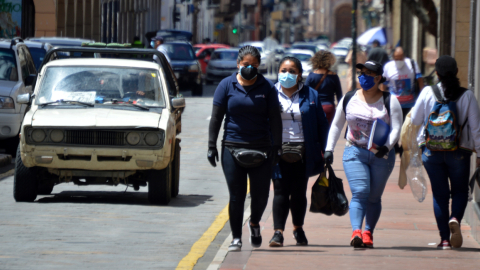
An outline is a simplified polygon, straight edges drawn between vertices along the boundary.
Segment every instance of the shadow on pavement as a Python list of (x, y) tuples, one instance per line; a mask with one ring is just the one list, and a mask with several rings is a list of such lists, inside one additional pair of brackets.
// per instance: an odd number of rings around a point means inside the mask
[(327, 252), (324, 250), (316, 250), (298, 249), (294, 250), (278, 248), (272, 248), (270, 249), (255, 249), (251, 251), (254, 252), (293, 252), (306, 253), (310, 253)]
[[(63, 191), (49, 196), (45, 196), (37, 200), (38, 203), (79, 203), (86, 204), (90, 203), (99, 204), (117, 204), (134, 205), (157, 206), (152, 204), (148, 201), (148, 194), (145, 192), (127, 192), (105, 191)], [(169, 204), (163, 207), (195, 207), (205, 203), (207, 201), (211, 200), (212, 196), (208, 195), (185, 195), (179, 194), (176, 198), (172, 198)]]
[[(394, 250), (415, 251), (432, 251), (436, 250), (436, 246), (423, 247), (413, 246), (396, 246), (392, 247), (374, 247), (372, 250)], [(307, 247), (331, 248), (349, 248), (354, 249), (349, 245), (308, 245)], [(453, 248), (452, 251), (461, 252), (479, 252), (480, 249), (474, 248)], [(288, 252), (296, 251), (301, 252), (324, 252), (317, 250), (282, 250)], [(254, 251), (280, 251), (281, 248), (278, 249), (273, 248), (269, 249), (254, 249)], [(370, 248), (353, 248), (357, 251), (367, 250), (371, 250)], [(297, 247), (299, 246), (293, 245), (286, 245), (283, 247)]]

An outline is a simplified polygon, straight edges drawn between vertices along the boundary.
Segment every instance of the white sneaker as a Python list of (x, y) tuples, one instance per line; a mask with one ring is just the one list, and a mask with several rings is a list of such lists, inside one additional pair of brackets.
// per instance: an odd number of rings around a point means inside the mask
[(456, 218), (452, 218), (449, 222), (449, 226), (451, 233), (451, 237), (450, 242), (453, 248), (459, 248), (462, 246), (463, 242), (463, 238), (461, 232), (460, 225), (457, 219)]
[(228, 249), (228, 251), (241, 251), (242, 243), (241, 239), (240, 238), (237, 238), (233, 239)]

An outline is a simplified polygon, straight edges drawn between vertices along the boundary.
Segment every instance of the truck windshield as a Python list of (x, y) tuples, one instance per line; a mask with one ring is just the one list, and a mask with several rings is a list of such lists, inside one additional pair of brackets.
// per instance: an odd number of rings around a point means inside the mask
[(14, 54), (14, 51), (10, 49), (0, 49), (0, 80), (13, 81), (17, 81), (18, 79), (18, 75), (16, 66), (16, 62)]
[(143, 107), (165, 107), (165, 101), (157, 70), (136, 68), (93, 67), (73, 67), (63, 66), (61, 67), (49, 67), (46, 71), (37, 95), (36, 105), (40, 105), (48, 103), (52, 105), (61, 105), (66, 106), (67, 103), (63, 102), (53, 103), (56, 101), (77, 101), (77, 103), (73, 102), (67, 104), (76, 104), (81, 102), (98, 105), (117, 106), (130, 106), (138, 108)]

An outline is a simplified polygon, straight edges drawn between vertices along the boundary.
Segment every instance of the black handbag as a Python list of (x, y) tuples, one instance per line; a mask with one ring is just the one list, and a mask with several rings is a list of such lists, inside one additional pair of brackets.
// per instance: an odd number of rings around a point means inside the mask
[(252, 149), (241, 148), (227, 147), (227, 148), (230, 152), (236, 161), (239, 166), (246, 168), (252, 168), (257, 167), (263, 164), (268, 157), (267, 151), (263, 151)]
[(312, 188), (310, 211), (316, 213), (322, 213), (326, 215), (330, 215), (334, 214), (338, 216), (342, 216), (346, 214), (349, 210), (348, 200), (344, 191), (342, 179), (336, 177), (332, 168), (331, 165), (327, 165), (326, 168), (328, 172), (328, 179), (329, 180), (322, 178), (326, 176), (322, 173), (315, 183)]
[(282, 152), (281, 159), (289, 163), (294, 163), (299, 161), (303, 159), (305, 148), (303, 143), (283, 143), (282, 146)]

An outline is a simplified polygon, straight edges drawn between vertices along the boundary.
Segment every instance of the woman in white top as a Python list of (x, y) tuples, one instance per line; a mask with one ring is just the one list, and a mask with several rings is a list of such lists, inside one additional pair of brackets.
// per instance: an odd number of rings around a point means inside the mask
[(273, 176), (274, 192), (273, 206), (274, 234), (270, 242), (270, 247), (282, 247), (284, 240), (283, 234), (290, 209), (292, 216), (292, 221), (294, 228), (293, 234), (298, 245), (307, 245), (308, 241), (303, 230), (304, 219), (306, 214), (307, 203), (306, 192), (309, 177), (320, 174), (324, 168), (324, 161), (322, 154), (325, 148), (329, 126), (317, 91), (301, 83), (303, 73), (301, 62), (296, 58), (287, 56), (280, 61), (278, 78), (278, 82), (275, 86), (278, 92), (278, 98), (281, 104), (282, 110), (281, 116), (283, 129), (282, 136), (282, 149), (283, 153), (279, 162), (274, 168)]
[[(459, 80), (456, 75), (458, 71), (455, 59), (449, 56), (442, 56), (435, 61), (436, 72), (440, 81), (437, 86), (442, 98), (448, 101), (456, 101), (456, 123), (458, 127), (464, 126), (461, 132), (458, 149), (453, 151), (441, 151), (428, 149), (425, 145), (424, 127), (420, 129), (417, 137), (417, 141), (421, 147), (423, 164), (430, 179), (433, 196), (434, 212), (441, 238), (438, 249), (448, 249), (461, 247), (463, 241), (460, 229), (460, 223), (463, 217), (468, 200), (470, 167), (470, 159), (472, 151), (477, 152), (476, 166), (480, 167), (480, 114), (478, 104), (473, 92), (460, 87)], [(411, 111), (411, 117), (413, 125), (424, 125), (437, 100), (433, 92), (433, 87), (427, 86), (420, 94), (415, 105)], [(450, 197), (452, 200), (451, 213), (449, 213), (449, 205)]]
[[(352, 192), (352, 197), (350, 205), (350, 218), (353, 232), (350, 244), (355, 247), (373, 247), (373, 232), (381, 212), (381, 198), (388, 179), (394, 167), (395, 161), (395, 152), (391, 150), (399, 138), (402, 120), (402, 112), (400, 104), (395, 96), (380, 91), (378, 85), (384, 82), (382, 65), (374, 61), (368, 61), (364, 64), (357, 64), (356, 67), (361, 70), (358, 74), (361, 90), (348, 92), (340, 102), (343, 106), (337, 106), (336, 114), (329, 133), (325, 156), (325, 162), (330, 165), (333, 161), (333, 151), (346, 121), (348, 126), (346, 137), (347, 143), (343, 155), (343, 162), (344, 170)], [(384, 136), (388, 136), (384, 145), (376, 147), (375, 154), (367, 149), (373, 124), (376, 119), (380, 119), (390, 127), (390, 132)], [(362, 224), (365, 219), (365, 230), (362, 234)]]

